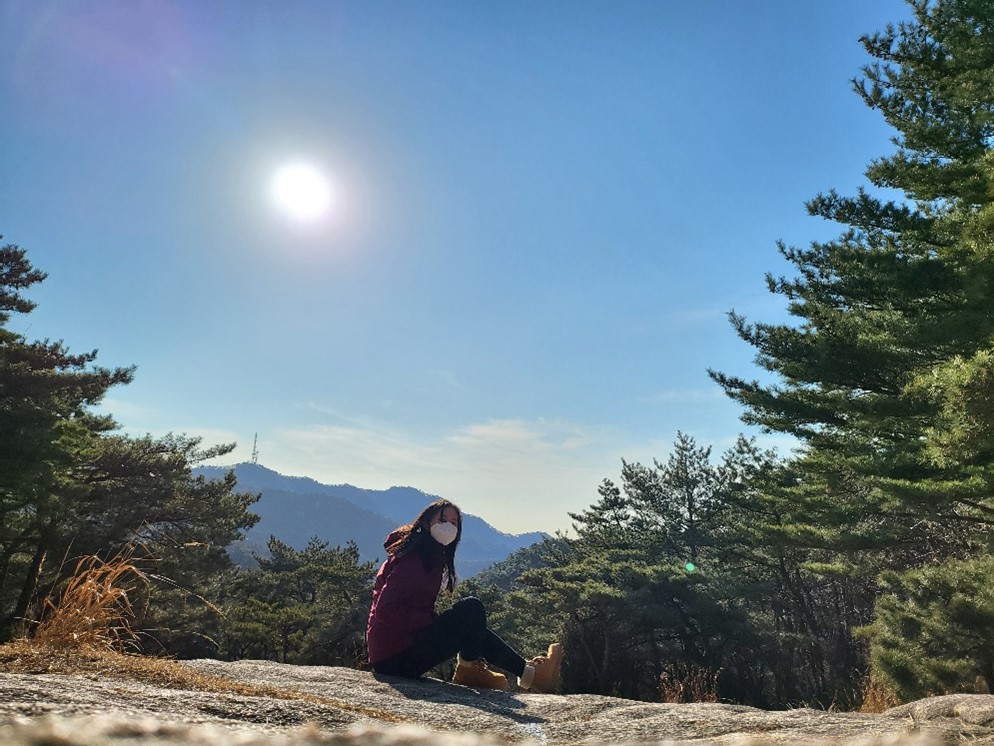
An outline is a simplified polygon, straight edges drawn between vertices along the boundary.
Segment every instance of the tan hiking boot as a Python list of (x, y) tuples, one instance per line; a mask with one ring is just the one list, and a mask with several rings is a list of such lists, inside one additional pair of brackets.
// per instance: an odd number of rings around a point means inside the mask
[(559, 676), (563, 652), (561, 643), (553, 643), (549, 647), (546, 655), (538, 655), (527, 662), (535, 668), (534, 676), (528, 688), (534, 692), (551, 693), (559, 687)]
[(478, 689), (505, 689), (507, 684), (507, 678), (502, 674), (490, 670), (483, 658), (471, 661), (460, 660), (456, 668), (452, 683)]

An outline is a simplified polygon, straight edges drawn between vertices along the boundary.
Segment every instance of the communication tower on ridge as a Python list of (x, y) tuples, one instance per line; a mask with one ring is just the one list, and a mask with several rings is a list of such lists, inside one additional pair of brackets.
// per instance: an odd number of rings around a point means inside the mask
[(258, 462), (258, 451), (257, 447), (258, 435), (259, 434), (255, 433), (252, 452), (251, 457), (251, 463), (256, 466)]

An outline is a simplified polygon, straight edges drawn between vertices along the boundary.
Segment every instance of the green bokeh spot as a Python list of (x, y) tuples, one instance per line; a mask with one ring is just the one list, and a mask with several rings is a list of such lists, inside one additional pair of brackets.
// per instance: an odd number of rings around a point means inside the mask
[(687, 562), (684, 566), (685, 569), (688, 573), (692, 573), (697, 569), (695, 564), (692, 562)]

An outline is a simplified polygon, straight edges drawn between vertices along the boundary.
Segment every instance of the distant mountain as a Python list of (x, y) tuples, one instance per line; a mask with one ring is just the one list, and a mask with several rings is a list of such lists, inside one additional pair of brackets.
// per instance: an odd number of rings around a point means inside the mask
[(502, 561), (491, 566), (474, 575), (472, 580), (482, 588), (490, 588), (495, 587), (506, 593), (516, 589), (518, 579), (528, 570), (547, 567), (558, 562), (569, 546), (569, 540), (562, 537), (546, 537), (544, 540), (525, 547), (512, 553)]
[[(238, 491), (262, 494), (260, 500), (250, 509), (261, 517), (259, 523), (247, 532), (245, 541), (232, 548), (232, 555), (240, 562), (248, 561), (251, 553), (265, 553), (266, 543), (271, 535), (299, 550), (314, 536), (333, 545), (344, 545), (349, 539), (358, 545), (362, 561), (381, 561), (386, 557), (382, 542), (391, 530), (414, 519), (426, 505), (437, 497), (411, 487), (392, 487), (386, 490), (371, 490), (348, 485), (327, 485), (305, 477), (285, 476), (257, 464), (244, 463), (231, 467), (198, 467), (194, 473), (214, 480), (233, 470), (236, 476)], [(541, 531), (514, 535), (500, 532), (481, 518), (467, 513), (463, 515), (463, 534), (457, 554), (457, 572), (460, 577), (467, 578), (503, 560), (516, 551), (547, 538)]]

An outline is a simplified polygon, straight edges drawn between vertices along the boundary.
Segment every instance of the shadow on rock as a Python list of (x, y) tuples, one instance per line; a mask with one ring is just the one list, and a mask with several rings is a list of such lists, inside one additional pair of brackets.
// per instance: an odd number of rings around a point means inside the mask
[(456, 704), (476, 708), (491, 714), (508, 718), (516, 722), (524, 724), (546, 722), (543, 718), (514, 711), (525, 709), (526, 705), (512, 693), (501, 690), (474, 689), (428, 677), (408, 678), (372, 673), (375, 680), (390, 687), (401, 696), (411, 700), (429, 701), (438, 704)]

